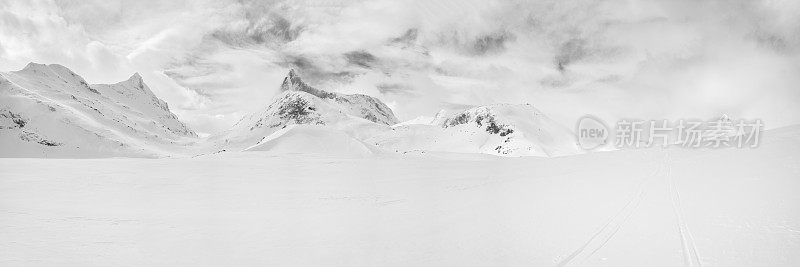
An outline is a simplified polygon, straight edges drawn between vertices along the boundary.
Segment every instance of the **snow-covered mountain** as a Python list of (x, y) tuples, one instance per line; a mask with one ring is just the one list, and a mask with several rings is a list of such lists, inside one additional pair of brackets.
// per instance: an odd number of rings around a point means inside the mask
[(431, 122), (415, 124), (397, 124), (393, 131), (369, 139), (369, 143), (374, 143), (380, 147), (399, 152), (426, 151), (437, 151), (467, 153), (481, 153), (504, 156), (559, 156), (577, 154), (581, 151), (577, 145), (573, 133), (568, 129), (560, 125), (546, 116), (529, 104), (520, 105), (504, 104), (495, 104), (471, 108), (449, 116), (444, 116), (441, 111)]
[(138, 74), (125, 81), (114, 84), (89, 84), (78, 75), (61, 65), (44, 65), (31, 63), (21, 71), (2, 73), (0, 81), (0, 143), (4, 149), (0, 154), (4, 157), (78, 157), (195, 155), (224, 151), (269, 151), (283, 153), (316, 153), (355, 156), (362, 156), (385, 152), (419, 152), (430, 151), (464, 153), (479, 153), (504, 156), (559, 156), (580, 153), (570, 130), (556, 123), (530, 105), (499, 104), (475, 107), (451, 115), (441, 112), (432, 118), (419, 118), (410, 122), (399, 123), (391, 109), (378, 99), (367, 95), (329, 92), (307, 85), (292, 69), (281, 84), (280, 91), (264, 109), (244, 117), (229, 130), (212, 136), (203, 142), (169, 110), (167, 103), (156, 97)]
[(304, 92), (317, 97), (332, 106), (338, 109), (343, 113), (348, 115), (365, 119), (379, 124), (392, 125), (398, 123), (397, 119), (390, 108), (378, 99), (373, 97), (361, 94), (344, 94), (329, 92), (312, 87), (304, 83), (294, 70), (290, 70), (287, 76), (284, 80), (281, 86), (281, 91), (298, 92)]
[(419, 118), (410, 122), (398, 123), (390, 108), (374, 97), (363, 95), (348, 95), (324, 91), (308, 85), (292, 70), (283, 81), (280, 92), (264, 110), (244, 117), (229, 131), (211, 138), (217, 145), (216, 150), (237, 151), (247, 150), (356, 155), (363, 155), (380, 151), (405, 153), (431, 151), (465, 153), (480, 153), (505, 156), (559, 156), (581, 153), (571, 131), (553, 121), (530, 105), (518, 105), (500, 104), (475, 107), (449, 116), (441, 112), (431, 119)]
[[(321, 90), (308, 85), (302, 81), (295, 71), (291, 70), (281, 85), (281, 92), (273, 98), (272, 102), (261, 111), (245, 116), (229, 130), (209, 139), (217, 144), (217, 149), (234, 150), (265, 150), (269, 147), (275, 147), (274, 143), (283, 142), (302, 144), (302, 147), (296, 147), (296, 151), (322, 151), (330, 151), (311, 144), (320, 144), (319, 140), (324, 140), (354, 145), (353, 150), (366, 151), (362, 146), (369, 146), (359, 141), (378, 132), (390, 130), (389, 126), (397, 123), (397, 119), (390, 108), (378, 99), (370, 96), (358, 94), (343, 94)], [(295, 133), (299, 131), (307, 133)]]
[(176, 117), (170, 110), (166, 102), (156, 97), (137, 72), (127, 80), (114, 84), (89, 84), (80, 76), (63, 66), (55, 64), (47, 65), (31, 63), (19, 71), (0, 73), (0, 142), (2, 149), (0, 157), (53, 157), (162, 156), (175, 154), (183, 150), (183, 145), (193, 142), (197, 135)]

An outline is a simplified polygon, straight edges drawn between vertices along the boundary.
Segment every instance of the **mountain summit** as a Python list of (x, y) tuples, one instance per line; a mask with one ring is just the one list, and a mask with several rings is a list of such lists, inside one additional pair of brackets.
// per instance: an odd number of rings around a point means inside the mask
[(325, 125), (348, 119), (363, 119), (377, 124), (392, 125), (398, 122), (391, 109), (378, 99), (373, 97), (361, 94), (342, 94), (321, 90), (308, 85), (298, 76), (294, 70), (290, 70), (280, 87), (281, 91), (264, 110), (245, 117), (236, 124), (240, 126), (245, 126), (251, 130), (265, 126), (270, 128), (281, 127), (294, 124), (310, 124)]
[(361, 94), (342, 94), (321, 90), (308, 85), (299, 77), (293, 68), (284, 79), (280, 88), (282, 92), (304, 92), (324, 100), (339, 109), (343, 112), (349, 115), (365, 119), (379, 124), (392, 125), (398, 123), (397, 119), (390, 108), (376, 98)]
[(336, 94), (321, 90), (315, 88), (310, 86), (303, 82), (301, 78), (297, 75), (294, 69), (291, 69), (285, 78), (283, 82), (280, 87), (281, 91), (300, 91), (305, 92), (311, 94), (320, 98), (331, 99), (336, 97)]

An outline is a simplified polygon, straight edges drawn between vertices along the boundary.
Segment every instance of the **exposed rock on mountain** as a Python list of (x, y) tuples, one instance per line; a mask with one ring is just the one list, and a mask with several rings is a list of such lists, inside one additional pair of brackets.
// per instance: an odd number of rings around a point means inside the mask
[[(281, 85), (280, 92), (264, 110), (245, 116), (230, 130), (211, 138), (212, 142), (217, 142), (220, 149), (233, 150), (242, 150), (264, 142), (278, 142), (287, 138), (279, 138), (275, 135), (291, 134), (291, 136), (312, 136), (319, 133), (337, 131), (347, 134), (326, 134), (326, 138), (348, 136), (355, 138), (361, 138), (380, 129), (389, 130), (389, 126), (398, 122), (390, 108), (376, 98), (370, 96), (358, 94), (343, 94), (321, 90), (308, 85), (291, 69)], [(312, 127), (290, 127), (290, 131), (310, 131), (308, 135), (292, 133), (288, 130), (280, 131), (294, 125), (317, 126), (325, 127), (325, 131)], [(273, 145), (260, 145), (261, 149), (265, 147), (276, 147)], [(346, 143), (358, 143), (353, 140), (346, 140)]]
[(352, 95), (329, 92), (312, 87), (304, 83), (294, 70), (290, 70), (287, 76), (284, 80), (281, 86), (281, 91), (296, 91), (305, 92), (322, 99), (346, 113), (353, 116), (363, 118), (376, 123), (391, 125), (396, 124), (398, 121), (391, 109), (378, 99), (370, 96), (359, 94), (352, 94)]
[(398, 124), (393, 131), (367, 139), (370, 143), (375, 143), (380, 147), (399, 152), (428, 151), (434, 151), (464, 153), (481, 153), (504, 156), (560, 156), (580, 153), (573, 134), (570, 130), (554, 122), (530, 105), (497, 104), (471, 108), (446, 117), (441, 111), (431, 123), (417, 124)]

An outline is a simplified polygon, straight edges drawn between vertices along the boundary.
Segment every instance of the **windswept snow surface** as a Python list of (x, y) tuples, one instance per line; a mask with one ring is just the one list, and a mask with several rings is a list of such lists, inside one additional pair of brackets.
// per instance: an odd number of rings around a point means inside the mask
[(475, 154), (383, 154), (365, 158), (349, 158), (336, 155), (281, 154), (274, 151), (226, 153), (184, 159), (0, 159), (0, 265), (86, 266), (141, 265), (382, 266), (796, 266), (800, 264), (800, 127), (766, 132), (758, 149), (730, 149), (708, 150), (670, 149), (625, 150), (552, 158), (506, 158)]

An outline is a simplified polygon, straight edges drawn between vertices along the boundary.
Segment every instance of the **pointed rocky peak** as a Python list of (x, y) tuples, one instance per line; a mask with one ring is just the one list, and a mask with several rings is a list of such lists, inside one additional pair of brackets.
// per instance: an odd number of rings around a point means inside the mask
[(148, 92), (149, 90), (144, 82), (142, 76), (137, 72), (130, 77), (126, 80), (119, 83), (122, 84), (127, 85), (133, 87), (138, 90)]
[(141, 75), (137, 72), (133, 74), (127, 81), (138, 82), (142, 82), (143, 79), (142, 79)]
[(390, 108), (378, 99), (367, 95), (357, 94), (344, 94), (325, 91), (310, 86), (303, 82), (295, 70), (290, 70), (281, 85), (281, 91), (276, 98), (271, 107), (282, 106), (296, 106), (296, 101), (286, 97), (301, 97), (305, 100), (314, 102), (319, 101), (330, 107), (328, 110), (330, 113), (345, 114), (365, 119), (376, 123), (390, 125), (396, 124), (397, 120)]
[(281, 91), (289, 91), (298, 90), (300, 87), (307, 86), (296, 73), (294, 69), (290, 69), (281, 86)]
[(302, 91), (313, 95), (322, 98), (334, 98), (337, 96), (333, 93), (332, 93), (312, 87), (303, 82), (299, 75), (298, 76), (294, 69), (291, 69), (283, 81), (281, 85), (281, 91)]

